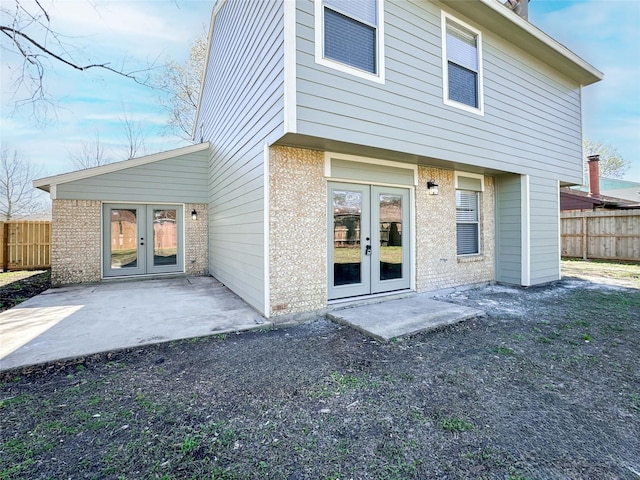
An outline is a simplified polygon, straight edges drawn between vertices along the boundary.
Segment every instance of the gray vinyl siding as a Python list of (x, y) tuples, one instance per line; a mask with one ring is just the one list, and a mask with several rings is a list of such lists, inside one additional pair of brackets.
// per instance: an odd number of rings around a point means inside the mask
[(265, 291), (264, 226), (265, 183), (264, 144), (273, 142), (284, 133), (284, 58), (284, 25), (282, 0), (261, 2), (227, 0), (215, 18), (211, 49), (196, 133), (211, 143), (211, 151), (208, 178), (209, 220), (209, 269), (212, 274), (260, 312), (265, 313)]
[(556, 181), (537, 177), (531, 177), (529, 185), (530, 195), (530, 250), (531, 264), (530, 283), (533, 285), (558, 280), (560, 275), (559, 230), (559, 213), (558, 186)]
[(208, 174), (208, 151), (193, 153), (91, 177), (60, 184), (56, 188), (56, 198), (60, 199), (83, 200), (95, 200), (111, 202), (168, 203), (206, 203), (208, 196), (207, 180)]
[(431, 1), (411, 2), (399, 0), (385, 0), (385, 41), (386, 81), (384, 85), (356, 77), (315, 63), (314, 48), (314, 5), (312, 0), (297, 1), (297, 133), (307, 135), (509, 172), (579, 182), (581, 178), (581, 111), (580, 86), (525, 52), (510, 45), (508, 41), (476, 25), (469, 19), (455, 16), (479, 29), (483, 36), (484, 96), (485, 113), (481, 116), (443, 104), (441, 33), (441, 9)]
[(496, 177), (496, 280), (500, 282), (521, 285), (522, 242), (521, 233), (521, 177), (517, 175), (504, 175)]

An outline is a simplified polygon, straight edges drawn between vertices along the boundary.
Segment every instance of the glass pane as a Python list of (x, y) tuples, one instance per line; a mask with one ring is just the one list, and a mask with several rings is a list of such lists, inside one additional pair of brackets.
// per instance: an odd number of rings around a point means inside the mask
[(402, 196), (399, 195), (379, 194), (380, 222), (380, 280), (386, 280), (402, 278), (402, 267), (403, 257), (402, 234), (403, 230), (402, 219)]
[(462, 255), (479, 254), (479, 224), (468, 224), (458, 223), (456, 227), (457, 231), (457, 254)]
[(476, 42), (476, 36), (472, 33), (462, 27), (455, 27), (449, 24), (447, 27), (447, 42), (446, 47), (448, 60), (474, 71), (478, 71), (478, 58)]
[(372, 25), (377, 25), (377, 11), (376, 13), (377, 4), (377, 0), (325, 0), (325, 4), (349, 16), (366, 22)]
[(324, 44), (324, 53), (326, 57), (371, 73), (376, 73), (376, 29), (325, 7)]
[(478, 211), (478, 193), (468, 191), (456, 190), (456, 222), (475, 222), (479, 220)]
[(111, 209), (111, 268), (115, 269), (124, 268), (134, 268), (138, 266), (137, 258), (138, 254), (137, 249), (137, 211), (134, 209)]
[(475, 108), (478, 108), (477, 81), (477, 73), (455, 64), (456, 63), (448, 62), (448, 75), (449, 99)]
[(176, 217), (176, 209), (171, 209), (163, 210), (153, 209), (153, 249), (153, 262), (154, 266), (167, 265), (177, 265), (177, 240)]
[(334, 230), (333, 235), (334, 286), (361, 283), (362, 254), (361, 249), (361, 222), (362, 196), (361, 192), (333, 191)]

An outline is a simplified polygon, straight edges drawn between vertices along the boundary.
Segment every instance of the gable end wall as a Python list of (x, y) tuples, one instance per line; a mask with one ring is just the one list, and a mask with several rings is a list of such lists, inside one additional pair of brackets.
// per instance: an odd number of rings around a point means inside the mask
[(195, 135), (211, 143), (207, 184), (209, 207), (209, 272), (260, 312), (265, 314), (265, 144), (269, 144), (282, 136), (284, 129), (284, 7), (283, 1), (241, 1), (227, 0), (214, 18), (210, 55)]

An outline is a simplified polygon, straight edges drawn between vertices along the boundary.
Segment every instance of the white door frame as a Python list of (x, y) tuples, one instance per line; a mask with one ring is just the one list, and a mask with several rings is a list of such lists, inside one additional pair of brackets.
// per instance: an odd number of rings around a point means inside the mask
[[(327, 283), (329, 301), (344, 298), (377, 294), (414, 288), (415, 280), (414, 263), (415, 239), (413, 189), (406, 186), (387, 186), (361, 182), (330, 180), (328, 184)], [(353, 275), (354, 282), (336, 286), (336, 275), (334, 235), (334, 210), (333, 191), (351, 192), (361, 196), (359, 218), (360, 222), (359, 243), (359, 272), (353, 271), (355, 264), (349, 266), (345, 265), (345, 276)], [(380, 255), (381, 249), (379, 195), (387, 193), (393, 195), (402, 195), (402, 221), (400, 226), (402, 233), (402, 258), (400, 278), (381, 279), (382, 264)], [(353, 256), (357, 248), (344, 249), (348, 256)]]
[[(104, 278), (172, 273), (184, 273), (184, 204), (151, 204), (129, 203), (104, 203), (102, 205), (102, 235), (103, 239), (102, 256), (102, 274)], [(134, 211), (136, 220), (136, 235), (135, 242), (136, 248), (135, 265), (125, 267), (113, 268), (111, 261), (111, 231), (112, 225), (110, 212), (115, 209)], [(169, 260), (165, 263), (161, 255), (157, 255), (154, 248), (155, 236), (155, 224), (174, 220), (156, 219), (152, 218), (155, 210), (175, 210), (176, 247), (175, 260), (172, 255), (166, 256)]]

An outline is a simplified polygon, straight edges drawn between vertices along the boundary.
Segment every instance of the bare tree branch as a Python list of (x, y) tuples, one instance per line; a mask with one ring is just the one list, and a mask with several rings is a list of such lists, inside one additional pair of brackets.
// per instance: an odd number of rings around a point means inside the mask
[(139, 156), (144, 155), (145, 149), (145, 131), (141, 123), (134, 121), (133, 116), (128, 114), (123, 105), (123, 116), (120, 120), (124, 130), (127, 143), (126, 147), (125, 156), (126, 159), (130, 159)]
[(169, 127), (172, 132), (186, 140), (192, 141), (194, 121), (200, 94), (202, 76), (207, 54), (207, 34), (203, 33), (195, 40), (190, 49), (189, 59), (183, 64), (179, 64), (174, 61), (168, 61), (159, 74), (156, 81), (158, 88), (169, 95), (161, 98), (161, 103), (170, 116)]
[(39, 170), (26, 160), (18, 150), (12, 149), (4, 144), (0, 150), (0, 219), (9, 220), (15, 217), (43, 211), (44, 207), (37, 197), (37, 192), (32, 185), (32, 181), (41, 174)]
[(47, 11), (44, 9), (38, 0), (35, 0), (35, 2), (38, 6), (45, 16), (48, 22), (50, 21), (50, 18)]
[(583, 162), (583, 171), (586, 179), (588, 175), (587, 157), (591, 155), (600, 155), (599, 168), (599, 173), (601, 178), (616, 178), (621, 179), (630, 166), (630, 162), (624, 159), (614, 146), (605, 143), (593, 141), (586, 139), (582, 141), (585, 154), (585, 158)]
[[(142, 71), (124, 72), (111, 67), (108, 63), (80, 65), (67, 60), (48, 49), (23, 32), (8, 26), (0, 25), (0, 31), (12, 39), (15, 45), (28, 62), (34, 65), (43, 66), (39, 60), (40, 55), (26, 52), (20, 43), (16, 38), (16, 36), (22, 37), (35, 47), (50, 57), (79, 71), (84, 71), (93, 68), (101, 68), (122, 76), (131, 79), (140, 84), (146, 85), (146, 83), (138, 79), (134, 74)], [(43, 70), (42, 68), (40, 78), (42, 78)]]
[(129, 69), (124, 68), (124, 60), (119, 67), (108, 61), (102, 62), (80, 62), (75, 60), (69, 50), (66, 38), (52, 26), (52, 18), (46, 8), (37, 0), (28, 8), (19, 0), (15, 0), (15, 9), (7, 8), (5, 3), (0, 8), (2, 16), (0, 27), (0, 47), (22, 58), (22, 66), (8, 64), (8, 68), (13, 68), (14, 72), (13, 92), (16, 98), (14, 107), (18, 108), (29, 103), (34, 104), (34, 113), (37, 117), (36, 105), (41, 103), (52, 107), (55, 103), (48, 97), (45, 87), (45, 75), (56, 63), (80, 72), (91, 70), (102, 70), (131, 80), (138, 84), (154, 88), (149, 79), (155, 62), (143, 68)]
[(113, 160), (105, 156), (105, 152), (104, 147), (100, 140), (100, 135), (98, 131), (96, 131), (95, 139), (90, 142), (87, 142), (80, 144), (75, 152), (69, 152), (71, 162), (76, 169), (86, 169), (104, 165), (112, 162)]

